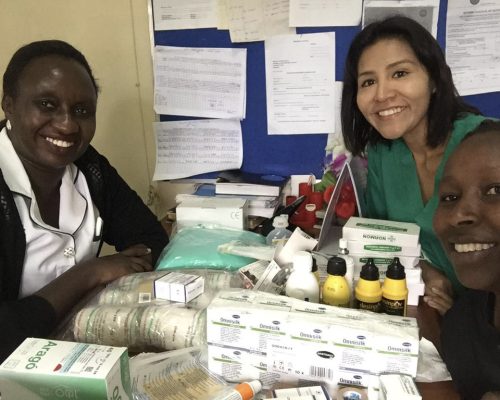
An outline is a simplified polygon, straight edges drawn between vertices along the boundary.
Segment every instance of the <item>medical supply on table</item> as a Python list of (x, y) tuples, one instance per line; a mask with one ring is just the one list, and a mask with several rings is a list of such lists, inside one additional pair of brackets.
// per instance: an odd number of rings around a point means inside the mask
[(199, 198), (191, 198), (183, 200), (176, 208), (176, 221), (178, 229), (199, 224), (216, 224), (222, 227), (241, 229), (247, 229), (248, 211), (248, 204), (247, 200), (239, 198), (223, 198), (206, 196)]
[(286, 282), (285, 292), (287, 296), (310, 302), (317, 303), (319, 302), (319, 286), (316, 277), (312, 272), (312, 254), (306, 251), (298, 251), (293, 258), (293, 270)]
[(320, 289), (321, 291), (320, 276), (317, 261), (315, 257), (313, 255), (312, 264), (312, 271), (316, 278), (318, 282), (318, 285), (320, 285)]
[(191, 268), (208, 268), (234, 271), (254, 261), (256, 259), (228, 254), (218, 252), (218, 246), (231, 241), (238, 240), (250, 244), (265, 244), (265, 237), (259, 234), (248, 231), (221, 227), (216, 225), (201, 224), (195, 226), (183, 228), (176, 233), (171, 239), (169, 243), (163, 250), (158, 259), (155, 269), (159, 270)]
[(339, 238), (339, 252), (338, 256), (344, 259), (346, 263), (346, 269), (345, 278), (349, 286), (350, 294), (350, 305), (352, 306), (354, 295), (354, 259), (349, 255), (349, 251), (347, 247), (347, 240), (343, 238)]
[(267, 389), (279, 382), (289, 384), (293, 380), (306, 379), (325, 383), (329, 387), (347, 383), (351, 386), (368, 387), (380, 373), (404, 373), (415, 377), (417, 369), (419, 339), (416, 319), (312, 303), (268, 293), (234, 289), (220, 291), (207, 309), (208, 366), (211, 371), (232, 382), (240, 382), (244, 380), (259, 379)]
[(355, 288), (355, 308), (377, 312), (381, 312), (381, 307), (382, 291), (380, 282), (378, 269), (372, 258), (369, 258), (366, 264), (363, 266), (360, 274), (360, 278)]
[(0, 365), (0, 391), (3, 400), (14, 400), (63, 399), (77, 399), (81, 400), (112, 399), (132, 400), (130, 382), (128, 353), (126, 348), (77, 343), (37, 338), (28, 338)]
[[(345, 386), (347, 387), (340, 387), (336, 397), (336, 400), (369, 400), (368, 393), (366, 389), (365, 388), (353, 387)], [(372, 397), (369, 398), (372, 399)]]
[(286, 228), (289, 226), (288, 219), (288, 215), (279, 215), (274, 217), (273, 224), (274, 229), (267, 235), (266, 240), (266, 244), (275, 246), (279, 243), (284, 244), (292, 234), (292, 232)]
[(309, 396), (316, 400), (330, 400), (331, 398), (324, 386), (317, 385), (315, 386), (307, 386), (303, 387), (289, 388), (277, 389), (273, 390), (273, 397), (279, 399), (294, 398), (303, 398)]
[(250, 400), (254, 398), (255, 394), (259, 393), (262, 389), (262, 383), (258, 380), (252, 380), (252, 381), (240, 383), (233, 387), (228, 387), (220, 393), (219, 393), (214, 397), (210, 400)]
[(345, 277), (346, 269), (346, 263), (344, 259), (339, 257), (332, 257), (328, 260), (327, 269), (328, 276), (322, 287), (322, 303), (334, 306), (349, 307), (350, 301), (350, 290), (349, 285)]
[(406, 375), (392, 374), (382, 374), (380, 377), (379, 400), (421, 400), (422, 398), (412, 377)]
[(399, 258), (395, 257), (392, 263), (388, 267), (385, 279), (382, 286), (382, 298), (381, 302), (382, 308), (382, 312), (394, 315), (406, 316), (408, 292), (406, 282), (405, 267), (399, 262)]
[(162, 400), (166, 399), (173, 400), (198, 399), (211, 399), (230, 387), (223, 379), (212, 373), (206, 368), (204, 360), (206, 353), (202, 347), (192, 347), (160, 353), (140, 353), (130, 359), (130, 373), (134, 400)]
[(177, 272), (171, 272), (154, 281), (155, 293), (155, 298), (185, 303), (189, 302), (204, 292), (204, 278), (201, 276), (194, 275)]
[(246, 243), (242, 241), (237, 240), (233, 240), (227, 243), (224, 243), (218, 246), (217, 250), (219, 253), (223, 253), (236, 255), (251, 258), (258, 260), (265, 260), (270, 261), (272, 260), (276, 250), (275, 246), (268, 245), (257, 243)]
[(419, 238), (420, 228), (417, 224), (411, 223), (383, 220), (355, 217), (351, 217), (343, 227), (342, 232), (343, 238), (349, 241), (368, 242), (382, 244), (387, 244), (399, 246), (412, 246), (417, 247), (419, 244)]
[(147, 348), (153, 347), (164, 350), (178, 349), (200, 344), (205, 339), (205, 310), (193, 309), (174, 304), (160, 305), (156, 304), (147, 306), (142, 305), (134, 306), (115, 306), (111, 305), (89, 306), (79, 311), (74, 318), (72, 329), (75, 341), (117, 346), (126, 346), (137, 351)]

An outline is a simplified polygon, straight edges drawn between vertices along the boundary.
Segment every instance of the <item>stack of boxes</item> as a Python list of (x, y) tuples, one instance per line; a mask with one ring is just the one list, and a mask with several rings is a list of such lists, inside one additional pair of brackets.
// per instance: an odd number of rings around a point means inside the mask
[(388, 265), (393, 261), (394, 257), (398, 257), (401, 263), (405, 268), (408, 291), (408, 305), (418, 305), (419, 296), (424, 295), (424, 284), (422, 280), (419, 264), (421, 257), (421, 250), (419, 242), (420, 228), (417, 224), (355, 217), (351, 217), (343, 227), (342, 234), (343, 238), (347, 240), (347, 248), (354, 261), (354, 278), (355, 284), (359, 278), (362, 266), (371, 258), (379, 269), (381, 281), (384, 280)]
[(268, 386), (281, 382), (288, 382), (298, 379), (307, 379), (324, 382), (330, 385), (352, 385), (366, 387), (377, 385), (379, 374), (394, 372), (416, 376), (419, 342), (417, 321), (413, 318), (400, 317), (311, 303), (267, 293), (244, 290), (228, 290), (220, 292), (207, 309), (208, 368), (230, 381), (259, 379)]

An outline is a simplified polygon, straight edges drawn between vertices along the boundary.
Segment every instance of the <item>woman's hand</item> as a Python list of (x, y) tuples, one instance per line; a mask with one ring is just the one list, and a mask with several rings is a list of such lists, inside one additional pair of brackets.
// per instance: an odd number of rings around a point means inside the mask
[(453, 289), (451, 283), (448, 278), (426, 261), (421, 261), (422, 275), (425, 285), (425, 291), (423, 300), (431, 307), (436, 309), (442, 316), (453, 306)]
[(90, 260), (85, 263), (81, 267), (86, 267), (88, 266), (94, 269), (98, 280), (97, 285), (106, 284), (125, 275), (137, 272), (153, 271), (151, 255), (151, 250), (146, 246), (142, 244), (138, 244), (130, 247), (124, 250), (119, 253)]
[(52, 304), (56, 313), (59, 318), (63, 317), (73, 306), (92, 290), (99, 286), (104, 285), (121, 277), (132, 273), (150, 271), (153, 269), (152, 265), (151, 250), (145, 245), (139, 244), (130, 247), (119, 253), (103, 257), (91, 259), (76, 265), (55, 279), (36, 293), (39, 296), (44, 298)]

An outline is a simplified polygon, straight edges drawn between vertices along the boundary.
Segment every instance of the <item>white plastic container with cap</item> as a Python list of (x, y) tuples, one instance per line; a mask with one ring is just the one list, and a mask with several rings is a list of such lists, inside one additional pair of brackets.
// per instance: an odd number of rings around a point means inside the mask
[(216, 395), (216, 397), (212, 400), (250, 400), (254, 398), (254, 396), (262, 390), (262, 383), (258, 380), (252, 380), (252, 381), (240, 383), (234, 387), (229, 387), (221, 393)]
[(273, 221), (273, 225), (274, 229), (270, 231), (266, 238), (266, 244), (276, 246), (281, 242), (285, 243), (292, 234), (292, 232), (286, 228), (289, 226), (288, 219), (288, 215), (282, 214), (274, 217)]
[(318, 282), (312, 270), (312, 257), (310, 253), (306, 251), (299, 251), (293, 255), (293, 270), (286, 283), (285, 292), (287, 296), (310, 302), (319, 303), (319, 287)]
[(354, 259), (349, 255), (349, 251), (347, 247), (347, 240), (343, 238), (339, 238), (339, 252), (338, 257), (343, 258), (346, 262), (346, 269), (345, 278), (349, 286), (350, 292), (350, 304), (352, 307), (354, 295)]

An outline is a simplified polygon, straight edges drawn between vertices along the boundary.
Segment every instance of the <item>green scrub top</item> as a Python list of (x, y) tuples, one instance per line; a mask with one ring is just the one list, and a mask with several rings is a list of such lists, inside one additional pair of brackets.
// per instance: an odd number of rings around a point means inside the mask
[(454, 122), (452, 132), (441, 161), (436, 172), (434, 190), (432, 196), (426, 204), (423, 203), (415, 162), (412, 154), (403, 139), (399, 139), (386, 143), (379, 143), (367, 148), (368, 160), (368, 172), (366, 194), (366, 211), (367, 217), (373, 218), (415, 223), (421, 227), (420, 242), (424, 256), (430, 263), (445, 274), (450, 280), (456, 292), (461, 292), (464, 288), (457, 279), (455, 272), (442, 247), (433, 229), (433, 217), (439, 201), (438, 196), (438, 188), (446, 162), (450, 155), (466, 135), (472, 131), (486, 118), (479, 115), (465, 114)]

